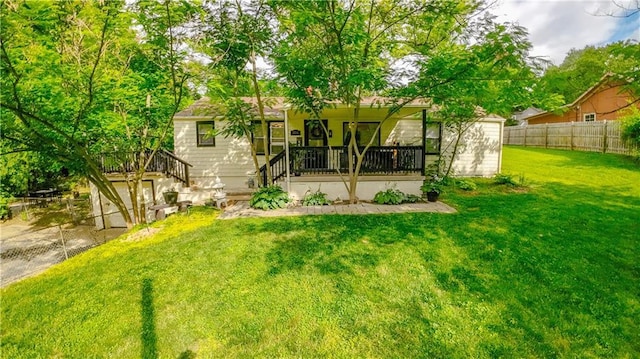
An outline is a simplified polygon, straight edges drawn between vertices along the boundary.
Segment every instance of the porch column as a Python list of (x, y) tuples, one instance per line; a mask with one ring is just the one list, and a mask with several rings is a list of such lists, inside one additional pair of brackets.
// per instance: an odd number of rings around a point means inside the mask
[(285, 150), (286, 172), (286, 176), (287, 192), (289, 193), (291, 192), (290, 169), (290, 164), (289, 141), (289, 137), (288, 116), (288, 112), (285, 106), (284, 113), (284, 118), (285, 140)]
[(421, 160), (422, 170), (422, 175), (425, 175), (426, 157), (426, 151), (427, 153), (426, 145), (426, 141), (427, 119), (427, 110), (423, 108), (422, 113), (422, 139), (421, 137), (423, 153)]

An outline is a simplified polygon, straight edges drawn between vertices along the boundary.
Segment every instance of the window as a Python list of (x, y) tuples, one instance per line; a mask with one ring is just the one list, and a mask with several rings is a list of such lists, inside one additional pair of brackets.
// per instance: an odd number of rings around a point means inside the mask
[(261, 122), (253, 122), (253, 140), (256, 145), (257, 154), (265, 154), (265, 145), (269, 146), (270, 154), (277, 154), (285, 149), (285, 137), (284, 122), (280, 121), (270, 121), (268, 124), (268, 133), (266, 137), (262, 130)]
[[(373, 141), (372, 146), (380, 146), (380, 131), (376, 132), (379, 122), (360, 122), (357, 124), (356, 137), (357, 146), (362, 147), (368, 144), (372, 137), (374, 137)], [(350, 141), (351, 133), (349, 126), (350, 122), (343, 122), (343, 133), (344, 145), (348, 145)]]
[(260, 122), (254, 122), (253, 125), (253, 141), (256, 146), (256, 153), (259, 154), (264, 154), (265, 152), (265, 135), (263, 134), (262, 127)]
[(197, 147), (215, 146), (214, 121), (200, 121), (196, 123), (197, 137)]
[(277, 154), (285, 150), (285, 135), (284, 122), (269, 122), (269, 128), (270, 136), (269, 140), (270, 146), (270, 154)]
[(425, 140), (426, 154), (440, 154), (441, 136), (441, 123), (437, 122), (431, 122), (427, 123), (425, 136)]
[(584, 114), (584, 121), (587, 122), (595, 121), (596, 119), (596, 114), (594, 113), (588, 113)]

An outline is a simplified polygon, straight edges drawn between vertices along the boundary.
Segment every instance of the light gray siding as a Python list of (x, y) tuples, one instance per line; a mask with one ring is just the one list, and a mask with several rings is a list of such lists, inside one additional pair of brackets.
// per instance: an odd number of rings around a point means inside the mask
[[(174, 144), (176, 156), (191, 164), (190, 173), (191, 182), (200, 188), (208, 188), (212, 186), (216, 176), (219, 176), (228, 187), (239, 188), (246, 186), (247, 172), (254, 170), (248, 141), (231, 137), (226, 138), (221, 135), (215, 136), (215, 146), (197, 147), (196, 121), (206, 121), (206, 119), (194, 120), (184, 120), (174, 119)], [(215, 129), (221, 129), (224, 125), (224, 121), (215, 121)]]

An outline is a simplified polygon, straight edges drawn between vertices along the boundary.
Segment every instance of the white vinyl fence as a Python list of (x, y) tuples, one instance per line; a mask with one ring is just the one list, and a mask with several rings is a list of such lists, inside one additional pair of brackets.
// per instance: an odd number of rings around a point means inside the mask
[(620, 126), (618, 121), (595, 121), (593, 122), (580, 122), (545, 124), (522, 126), (509, 126), (504, 128), (503, 144), (562, 149), (608, 153), (631, 154), (631, 149), (620, 137)]

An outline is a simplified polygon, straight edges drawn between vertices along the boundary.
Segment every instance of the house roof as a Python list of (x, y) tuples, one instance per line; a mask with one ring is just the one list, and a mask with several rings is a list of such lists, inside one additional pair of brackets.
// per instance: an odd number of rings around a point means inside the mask
[[(183, 110), (176, 113), (174, 118), (213, 117), (222, 116), (224, 111), (221, 105), (215, 103), (208, 97), (202, 97)], [(266, 116), (270, 118), (282, 118), (284, 111), (291, 108), (291, 106), (284, 97), (264, 97), (263, 102)], [(390, 98), (378, 96), (362, 97), (361, 104), (361, 108), (390, 107), (392, 103)], [(416, 99), (405, 104), (404, 107), (431, 107), (431, 102), (426, 100)], [(244, 102), (253, 106), (257, 106), (257, 99), (254, 97), (240, 97)], [(342, 108), (347, 106), (337, 101), (332, 101), (329, 103), (338, 108)]]
[[(564, 105), (558, 108), (557, 110), (561, 110), (574, 108), (585, 101), (596, 93), (604, 87), (610, 88), (617, 87), (622, 85), (622, 83), (617, 81), (612, 81), (612, 75), (608, 73), (603, 75), (597, 83), (588, 89), (572, 102)], [(546, 111), (527, 117), (526, 120), (529, 120), (544, 116), (555, 112), (553, 111)]]

